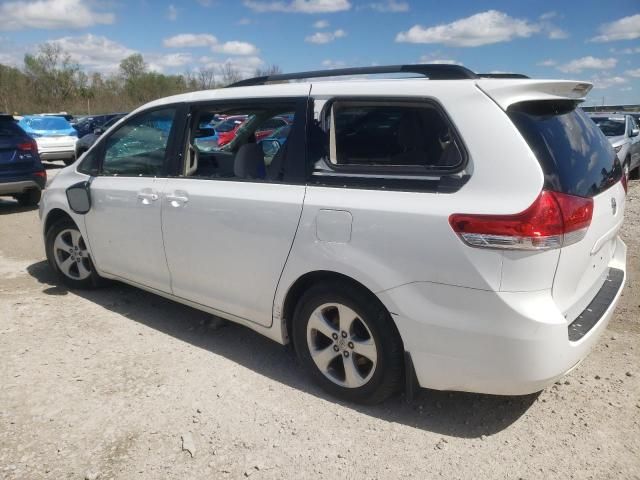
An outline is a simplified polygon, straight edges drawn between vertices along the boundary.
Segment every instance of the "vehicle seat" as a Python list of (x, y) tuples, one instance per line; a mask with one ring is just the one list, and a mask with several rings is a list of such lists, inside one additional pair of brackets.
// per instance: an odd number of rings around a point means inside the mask
[(263, 151), (261, 145), (254, 143), (249, 143), (241, 146), (236, 154), (234, 161), (234, 175), (239, 178), (254, 179), (264, 179), (266, 170)]

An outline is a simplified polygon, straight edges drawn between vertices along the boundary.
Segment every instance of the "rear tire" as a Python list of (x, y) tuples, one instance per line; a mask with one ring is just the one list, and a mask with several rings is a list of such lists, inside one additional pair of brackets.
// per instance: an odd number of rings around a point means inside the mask
[(85, 289), (95, 288), (103, 284), (103, 280), (97, 273), (94, 266), (81, 233), (75, 223), (70, 218), (62, 218), (54, 223), (45, 234), (45, 243), (46, 255), (50, 266), (62, 282), (70, 288)]
[(403, 345), (391, 316), (379, 300), (366, 291), (346, 282), (338, 282), (330, 284), (316, 284), (306, 291), (296, 306), (293, 322), (293, 340), (299, 360), (317, 384), (330, 394), (345, 400), (358, 403), (373, 404), (381, 402), (400, 389), (403, 378)]
[(75, 155), (73, 158), (69, 158), (63, 159), (65, 166), (68, 166), (74, 163), (76, 159)]
[(41, 190), (33, 188), (15, 196), (16, 199), (21, 206), (37, 206), (41, 198)]

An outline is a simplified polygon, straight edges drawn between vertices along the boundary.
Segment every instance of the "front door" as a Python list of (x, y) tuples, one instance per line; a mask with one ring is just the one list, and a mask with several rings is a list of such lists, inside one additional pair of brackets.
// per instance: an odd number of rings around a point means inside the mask
[(164, 254), (161, 223), (161, 193), (167, 180), (163, 179), (176, 108), (163, 108), (138, 115), (130, 119), (109, 135), (100, 148), (102, 160), (99, 174), (91, 184), (92, 207), (85, 219), (89, 242), (96, 265), (99, 271), (165, 292), (170, 292), (170, 278)]

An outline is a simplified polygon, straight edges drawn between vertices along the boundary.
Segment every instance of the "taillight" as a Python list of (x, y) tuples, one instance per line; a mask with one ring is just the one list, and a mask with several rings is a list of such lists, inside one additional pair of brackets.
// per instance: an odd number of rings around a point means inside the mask
[(449, 222), (453, 229), (466, 244), (475, 247), (527, 250), (542, 250), (562, 247), (578, 242), (585, 236), (593, 214), (593, 199), (543, 190), (531, 206), (521, 213), (510, 215), (453, 214), (449, 218)]
[(32, 174), (35, 176), (40, 177), (45, 179), (46, 181), (47, 175), (46, 170), (40, 170), (42, 171), (37, 171)]
[(31, 141), (21, 143), (17, 145), (17, 149), (20, 151), (37, 153), (37, 143), (33, 140), (29, 140)]

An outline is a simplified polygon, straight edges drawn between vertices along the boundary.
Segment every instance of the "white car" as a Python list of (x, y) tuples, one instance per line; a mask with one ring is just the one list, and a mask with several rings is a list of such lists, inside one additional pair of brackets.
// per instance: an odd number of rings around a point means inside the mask
[(63, 116), (59, 116), (48, 114), (34, 115), (23, 116), (18, 123), (28, 134), (34, 138), (37, 144), (40, 157), (44, 160), (63, 160), (66, 165), (72, 164), (75, 159), (75, 150), (77, 138), (77, 132), (68, 122)]
[[(341, 398), (361, 402), (379, 402), (404, 386), (513, 395), (535, 393), (569, 372), (584, 359), (610, 320), (625, 283), (626, 247), (618, 236), (624, 213), (625, 191), (620, 162), (601, 131), (577, 106), (592, 86), (578, 81), (485, 78), (457, 65), (421, 65), (336, 70), (279, 75), (242, 81), (236, 87), (178, 95), (148, 103), (115, 124), (74, 165), (59, 172), (44, 193), (40, 212), (49, 264), (69, 287), (93, 287), (103, 278), (118, 280), (242, 324), (280, 343), (292, 342), (303, 365), (323, 388)], [(211, 132), (198, 129), (199, 119), (213, 115), (248, 115), (230, 143), (216, 150), (198, 151), (196, 139)], [(264, 84), (268, 81), (402, 71), (429, 77)], [(257, 140), (254, 133), (274, 116), (293, 118), (288, 137)]]
[(593, 113), (589, 115), (593, 121), (598, 125), (614, 148), (623, 167), (623, 173), (627, 179), (637, 179), (640, 175), (640, 130), (633, 115), (626, 114), (604, 113)]

